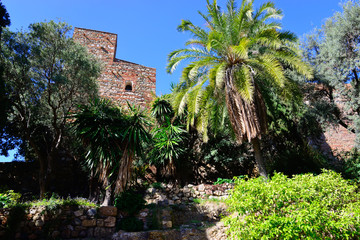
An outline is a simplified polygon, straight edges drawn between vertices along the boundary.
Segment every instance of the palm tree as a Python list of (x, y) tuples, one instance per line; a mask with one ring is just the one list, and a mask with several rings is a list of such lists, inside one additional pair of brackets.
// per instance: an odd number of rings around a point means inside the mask
[[(168, 72), (173, 72), (180, 63), (185, 60), (189, 62), (183, 70), (181, 80), (175, 91), (174, 102), (178, 113), (182, 113), (186, 108), (188, 112), (188, 120), (189, 124), (197, 127), (205, 136), (211, 117), (215, 117), (217, 123), (222, 122), (223, 116), (228, 116), (238, 142), (248, 141), (252, 143), (257, 166), (261, 176), (267, 177), (266, 171), (261, 152), (259, 139), (267, 132), (266, 107), (261, 92), (268, 86), (279, 89), (283, 88), (287, 79), (284, 71), (287, 67), (311, 78), (311, 70), (301, 59), (296, 43), (296, 37), (291, 32), (281, 32), (280, 24), (273, 20), (282, 18), (282, 11), (275, 8), (274, 3), (268, 2), (261, 5), (255, 12), (253, 4), (254, 0), (247, 1), (243, 0), (238, 9), (234, 0), (228, 0), (226, 12), (221, 11), (215, 0), (211, 3), (207, 0), (207, 14), (200, 13), (206, 23), (206, 29), (195, 25), (191, 21), (183, 20), (177, 30), (189, 32), (194, 36), (186, 44), (186, 48), (174, 51), (169, 55)], [(211, 113), (216, 110), (216, 114)]]

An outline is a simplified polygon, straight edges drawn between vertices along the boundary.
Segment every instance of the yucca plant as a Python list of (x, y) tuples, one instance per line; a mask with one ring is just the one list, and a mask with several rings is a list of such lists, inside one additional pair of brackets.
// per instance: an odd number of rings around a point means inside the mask
[(185, 139), (184, 133), (187, 132), (183, 128), (178, 119), (174, 116), (174, 112), (170, 103), (164, 96), (158, 98), (154, 101), (152, 106), (151, 115), (155, 118), (157, 123), (157, 127), (153, 128), (152, 132), (153, 140), (153, 146), (150, 153), (151, 159), (151, 163), (164, 167), (165, 173), (167, 175), (175, 176), (176, 170), (176, 163), (182, 153), (184, 153), (184, 149), (183, 143)]
[(256, 162), (260, 175), (268, 177), (262, 157), (259, 138), (267, 132), (266, 108), (261, 91), (268, 86), (279, 89), (283, 88), (287, 80), (284, 69), (290, 68), (311, 79), (311, 71), (309, 66), (302, 62), (296, 43), (297, 39), (295, 35), (289, 32), (282, 32), (280, 24), (274, 20), (282, 18), (282, 11), (275, 8), (274, 3), (270, 2), (263, 3), (255, 12), (254, 7), (254, 0), (242, 0), (240, 7), (236, 7), (235, 0), (228, 0), (226, 11), (222, 11), (215, 0), (211, 2), (207, 0), (207, 14), (199, 13), (206, 22), (206, 29), (195, 25), (191, 21), (185, 20), (179, 25), (178, 30), (192, 33), (193, 38), (186, 42), (186, 47), (169, 53), (167, 70), (171, 74), (182, 61), (187, 60), (187, 65), (182, 72), (182, 77), (174, 92), (174, 105), (178, 115), (187, 109), (188, 124), (196, 126), (206, 139), (209, 123), (220, 124), (227, 115), (238, 142), (248, 141), (252, 143), (255, 155)]
[[(128, 105), (128, 112), (125, 112), (108, 100), (102, 99), (96, 99), (88, 105), (81, 106), (81, 111), (75, 115), (75, 123), (77, 135), (81, 140), (86, 150), (85, 161), (87, 168), (91, 171), (91, 175), (97, 175), (106, 190), (105, 198), (103, 204), (106, 205), (110, 204), (113, 193), (123, 192), (130, 178), (132, 164), (136, 154), (142, 153), (142, 143), (150, 141), (150, 136), (147, 130), (148, 123), (143, 112), (136, 108)], [(112, 186), (115, 181), (115, 190)]]
[(119, 161), (122, 157), (123, 149), (122, 150), (123, 126), (127, 125), (126, 119), (120, 108), (118, 108), (111, 103), (110, 100), (100, 99), (96, 99), (88, 105), (81, 106), (81, 111), (75, 115), (75, 122), (74, 122), (77, 135), (86, 149), (85, 158), (85, 165), (87, 169), (89, 169), (91, 177), (97, 176), (102, 183), (106, 191), (105, 197), (103, 205), (109, 205), (111, 200), (112, 192), (111, 183), (111, 176), (116, 168), (117, 169), (119, 165)]
[(115, 189), (115, 193), (119, 193), (124, 191), (129, 180), (130, 180), (131, 176), (133, 162), (136, 156), (143, 153), (143, 143), (149, 143), (151, 140), (151, 136), (148, 132), (150, 124), (145, 113), (145, 110), (141, 110), (140, 107), (131, 106), (128, 102), (127, 123), (123, 128), (123, 136), (122, 143), (123, 155), (120, 161), (120, 165), (117, 177)]

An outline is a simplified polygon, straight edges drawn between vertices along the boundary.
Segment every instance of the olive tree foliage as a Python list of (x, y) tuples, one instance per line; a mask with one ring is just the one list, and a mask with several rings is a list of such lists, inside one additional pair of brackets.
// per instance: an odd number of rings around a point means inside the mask
[(62, 147), (67, 134), (69, 122), (69, 115), (74, 112), (79, 104), (84, 103), (91, 97), (97, 95), (96, 79), (100, 72), (100, 67), (96, 60), (90, 55), (84, 47), (76, 43), (68, 36), (72, 28), (65, 23), (48, 22), (30, 24), (28, 31), (12, 32), (6, 29), (3, 33), (1, 60), (4, 65), (3, 77), (5, 85), (5, 92), (11, 105), (8, 111), (8, 117), (3, 136), (10, 138), (12, 137), (21, 140), (22, 148), (26, 154), (31, 153), (35, 160), (39, 162), (39, 174), (40, 194), (42, 198), (46, 190), (46, 184), (50, 175), (53, 171), (53, 163)]
[[(313, 34), (308, 35), (306, 39), (303, 43), (304, 57), (314, 68), (315, 72), (315, 76), (313, 81), (321, 84), (317, 86), (313, 85), (316, 89), (310, 96), (310, 100), (314, 100), (314, 105), (321, 119), (330, 122), (336, 122), (347, 128), (348, 130), (356, 133), (359, 142), (360, 120), (359, 116), (360, 110), (360, 85), (359, 66), (360, 54), (359, 50), (360, 34), (360, 1), (348, 1), (342, 5), (342, 12), (337, 12), (325, 22), (321, 29), (316, 29)], [(335, 103), (336, 96), (344, 99), (345, 104), (344, 109), (347, 113), (346, 115), (339, 110)], [(353, 120), (353, 125), (347, 125), (347, 120)]]
[[(6, 113), (9, 103), (7, 100), (4, 88), (4, 82), (2, 76), (2, 74), (4, 67), (1, 61), (0, 63), (0, 128), (1, 130), (4, 126), (6, 121)], [(0, 42), (3, 29), (11, 24), (9, 13), (7, 11), (4, 5), (0, 2)], [(1, 134), (0, 136), (0, 141), (1, 145), (4, 145), (8, 146), (6, 149), (5, 147), (3, 152), (1, 148), (0, 150), (2, 155), (7, 155), (7, 151), (6, 150), (11, 144), (8, 143), (1, 140)], [(1, 51), (1, 43), (0, 45), (0, 53)], [(12, 142), (11, 140), (10, 143)]]
[(0, 2), (0, 39), (1, 37), (2, 29), (5, 27), (9, 26), (11, 23), (9, 14), (6, 9), (4, 5)]

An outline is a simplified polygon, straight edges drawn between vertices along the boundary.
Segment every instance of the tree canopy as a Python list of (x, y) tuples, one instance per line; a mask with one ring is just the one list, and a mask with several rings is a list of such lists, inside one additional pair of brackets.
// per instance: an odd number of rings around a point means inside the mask
[(71, 27), (64, 23), (51, 21), (31, 24), (28, 31), (12, 32), (6, 29), (3, 34), (1, 59), (4, 64), (3, 78), (5, 85), (5, 91), (7, 98), (11, 104), (8, 114), (8, 121), (2, 133), (19, 140), (28, 158), (32, 153), (33, 159), (40, 162), (40, 176), (41, 196), (45, 193), (47, 179), (52, 171), (52, 163), (63, 146), (64, 140), (67, 135), (67, 128), (69, 124), (69, 115), (76, 110), (78, 104), (86, 102), (91, 97), (97, 95), (96, 79), (100, 72), (100, 67), (96, 60), (88, 53), (86, 49), (73, 41), (69, 36)]

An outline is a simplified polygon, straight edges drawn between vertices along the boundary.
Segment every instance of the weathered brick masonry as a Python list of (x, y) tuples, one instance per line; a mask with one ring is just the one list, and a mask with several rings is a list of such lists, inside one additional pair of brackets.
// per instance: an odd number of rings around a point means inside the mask
[(132, 104), (139, 105), (143, 107), (147, 106), (155, 95), (156, 85), (156, 69), (148, 67), (115, 58), (117, 45), (117, 34), (81, 28), (75, 28), (74, 30), (73, 39), (83, 45), (86, 46), (91, 53), (98, 57), (103, 64), (103, 70), (98, 80), (100, 96), (110, 99), (121, 104), (125, 104), (127, 100)]

